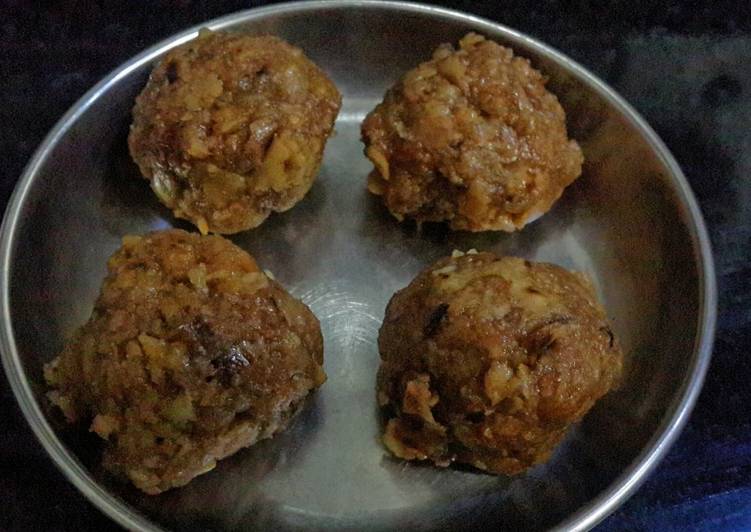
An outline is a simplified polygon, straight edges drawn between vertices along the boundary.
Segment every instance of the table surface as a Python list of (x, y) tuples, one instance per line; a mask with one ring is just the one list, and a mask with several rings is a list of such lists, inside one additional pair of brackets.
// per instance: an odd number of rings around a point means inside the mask
[[(664, 140), (682, 166), (701, 205), (712, 238), (718, 275), (720, 315), (713, 358), (702, 394), (684, 432), (659, 467), (632, 498), (599, 526), (604, 530), (751, 530), (751, 235), (751, 27), (751, 3), (730, 1), (672, 2), (657, 0), (642, 2), (492, 0), (487, 2), (457, 1), (435, 3), (493, 19), (553, 45), (604, 79), (636, 107)], [(5, 205), (25, 164), (40, 141), (71, 104), (108, 71), (146, 47), (179, 30), (233, 11), (273, 2), (161, 0), (140, 3), (123, 0), (78, 1), (74, 0), (42, 1), (0, 0), (0, 155), (0, 205)], [(47, 458), (23, 418), (4, 378), (0, 378), (0, 501), (0, 530), (103, 530), (116, 528), (69, 484)]]

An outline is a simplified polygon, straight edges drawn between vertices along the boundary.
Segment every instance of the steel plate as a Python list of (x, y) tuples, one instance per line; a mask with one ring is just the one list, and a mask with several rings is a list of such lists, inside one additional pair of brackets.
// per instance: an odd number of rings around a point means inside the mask
[[(206, 23), (209, 28), (276, 34), (303, 48), (335, 81), (344, 97), (336, 135), (329, 141), (320, 175), (307, 197), (290, 212), (272, 216), (261, 228), (231, 237), (318, 314), (325, 337), (325, 368), (330, 378), (288, 432), (235, 455), (184, 488), (151, 498), (111, 479), (97, 467), (97, 438), (69, 430), (46, 400), (41, 366), (55, 356), (71, 332), (88, 317), (105, 272), (105, 260), (119, 245), (122, 235), (169, 227), (177, 222), (157, 201), (127, 154), (126, 140), (131, 107), (154, 61), (168, 49), (196, 36), (196, 27), (161, 43), (126, 63), (86, 94), (56, 126), (34, 156), (21, 179), (5, 217), (0, 247), (3, 363), (23, 412), (52, 459), (91, 501), (124, 527), (147, 529), (407, 529), (548, 528), (585, 529), (594, 525), (632, 493), (663, 455), (684, 424), (700, 388), (709, 359), (716, 309), (713, 267), (707, 236), (697, 205), (678, 165), (651, 129), (619, 96), (580, 66), (545, 45), (508, 28), (461, 13), (411, 4), (346, 1), (286, 4), (244, 12)], [(607, 396), (569, 435), (549, 463), (513, 478), (409, 464), (389, 458), (380, 445), (374, 382), (378, 359), (376, 336), (388, 299), (423, 267), (456, 248), (488, 250), (561, 264), (591, 274), (628, 355), (626, 380), (620, 390)], [(512, 47), (550, 77), (549, 88), (558, 95), (567, 112), (570, 135), (579, 140), (587, 158), (583, 177), (570, 187), (552, 211), (517, 234), (474, 234), (400, 225), (364, 189), (369, 166), (359, 141), (359, 123), (401, 73), (428, 57), (435, 45), (456, 40), (471, 29)]]

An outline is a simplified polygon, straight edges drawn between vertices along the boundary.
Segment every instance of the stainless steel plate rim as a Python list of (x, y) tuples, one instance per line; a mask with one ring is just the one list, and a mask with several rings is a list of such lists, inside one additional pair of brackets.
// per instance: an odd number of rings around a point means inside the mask
[(37, 149), (21, 176), (8, 205), (0, 231), (0, 313), (0, 345), (3, 365), (12, 389), (24, 415), (43, 447), (71, 483), (105, 514), (127, 529), (159, 530), (159, 528), (102, 488), (65, 448), (45, 418), (32, 393), (16, 347), (10, 313), (10, 272), (14, 239), (20, 210), (41, 165), (55, 144), (87, 107), (132, 70), (162, 54), (168, 49), (192, 39), (201, 27), (220, 29), (239, 21), (294, 11), (313, 11), (321, 9), (384, 8), (467, 21), (476, 26), (484, 26), (503, 33), (512, 41), (523, 42), (545, 56), (575, 72), (628, 119), (641, 133), (672, 173), (669, 177), (678, 193), (692, 238), (700, 276), (700, 313), (690, 368), (681, 389), (652, 439), (640, 454), (610, 486), (585, 506), (557, 526), (562, 530), (585, 530), (594, 526), (618, 507), (637, 489), (664, 456), (683, 428), (700, 392), (710, 360), (716, 320), (717, 290), (710, 241), (700, 210), (687, 181), (675, 159), (646, 121), (616, 92), (576, 62), (541, 42), (498, 23), (453, 10), (413, 3), (370, 0), (315, 0), (302, 3), (287, 3), (242, 11), (201, 24), (170, 37), (149, 48), (111, 72), (78, 100), (58, 122)]

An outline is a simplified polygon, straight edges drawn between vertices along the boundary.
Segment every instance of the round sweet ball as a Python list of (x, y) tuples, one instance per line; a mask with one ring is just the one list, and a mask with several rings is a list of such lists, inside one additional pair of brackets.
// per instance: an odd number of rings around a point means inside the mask
[(89, 320), (77, 330), (60, 355), (45, 367), (45, 378), (52, 389), (48, 396), (71, 423), (81, 423), (104, 440), (103, 464), (106, 469), (130, 481), (145, 493), (154, 494), (182, 485), (213, 468), (217, 461), (284, 429), (303, 404), (306, 396), (324, 382), (322, 337), (319, 322), (310, 310), (260, 269), (251, 256), (224, 238), (173, 230), (125, 238), (122, 247), (109, 259), (108, 273)]
[(395, 456), (409, 460), (427, 460), (443, 467), (457, 461), (494, 474), (515, 474), (547, 460), (572, 423), (579, 421), (618, 381), (622, 368), (622, 353), (591, 285), (584, 276), (553, 265), (477, 252), (458, 253), (441, 260), (418, 275), (408, 286), (395, 294), (389, 303), (379, 337), (381, 361), (377, 382), (378, 398), (386, 418), (383, 442)]
[(197, 38), (168, 52), (151, 73), (148, 83), (136, 100), (129, 140), (130, 153), (160, 201), (172, 210), (176, 216), (191, 221), (203, 233), (234, 233), (258, 226), (272, 213), (288, 210), (303, 198), (312, 185), (320, 165), (324, 148), (341, 105), (341, 96), (331, 80), (299, 49), (274, 36), (251, 36), (202, 30)]
[(564, 111), (555, 96), (545, 88), (545, 77), (525, 59), (514, 55), (510, 49), (472, 33), (460, 40), (458, 49), (443, 44), (434, 52), (433, 57), (405, 74), (363, 122), (362, 135), (366, 154), (375, 167), (368, 180), (368, 190), (382, 198), (389, 211), (399, 220), (407, 218), (422, 222), (447, 222), (452, 229), (475, 231), (498, 230), (513, 232), (548, 211), (566, 188), (580, 175), (583, 161), (582, 153), (576, 141), (568, 139)]

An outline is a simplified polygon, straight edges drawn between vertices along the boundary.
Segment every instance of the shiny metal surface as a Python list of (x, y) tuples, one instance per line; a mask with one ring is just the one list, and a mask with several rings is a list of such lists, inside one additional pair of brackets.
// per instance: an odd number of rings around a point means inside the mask
[[(71, 481), (97, 506), (126, 528), (225, 529), (451, 529), (475, 529), (479, 524), (503, 527), (587, 529), (627, 498), (660, 459), (681, 429), (699, 392), (710, 355), (716, 308), (713, 266), (706, 232), (694, 199), (675, 161), (649, 127), (613, 92), (579, 66), (544, 45), (507, 28), (462, 14), (418, 5), (353, 1), (292, 4), (245, 12), (207, 23), (209, 27), (278, 35), (300, 46), (333, 78), (345, 97), (335, 136), (329, 141), (321, 174), (308, 196), (293, 211), (273, 216), (259, 228), (232, 238), (316, 312), (324, 328), (327, 382), (287, 432), (236, 455), (182, 489), (151, 498), (113, 481), (96, 466), (97, 438), (69, 431), (45, 400), (41, 365), (55, 356), (72, 330), (87, 318), (105, 271), (105, 259), (118, 247), (121, 236), (170, 226), (176, 222), (158, 203), (128, 157), (125, 141), (134, 97), (143, 86), (153, 60), (169, 48), (195, 36), (195, 28), (145, 51), (98, 84), (61, 120), (34, 156), (17, 188), (4, 221), (0, 246), (3, 363), (22, 409), (42, 444)], [(557, 263), (592, 275), (628, 356), (626, 379), (620, 390), (607, 396), (570, 434), (549, 463), (517, 478), (495, 477), (459, 469), (444, 470), (394, 461), (380, 447), (374, 385), (378, 356), (375, 340), (387, 300), (425, 265), (453, 250), (472, 247)], [(369, 167), (359, 142), (359, 122), (402, 72), (424, 59), (439, 42), (454, 41), (472, 29), (513, 47), (547, 74), (568, 115), (570, 133), (580, 141), (587, 158), (584, 173), (551, 212), (516, 235), (452, 233), (433, 227), (420, 231), (396, 223), (364, 188)]]

